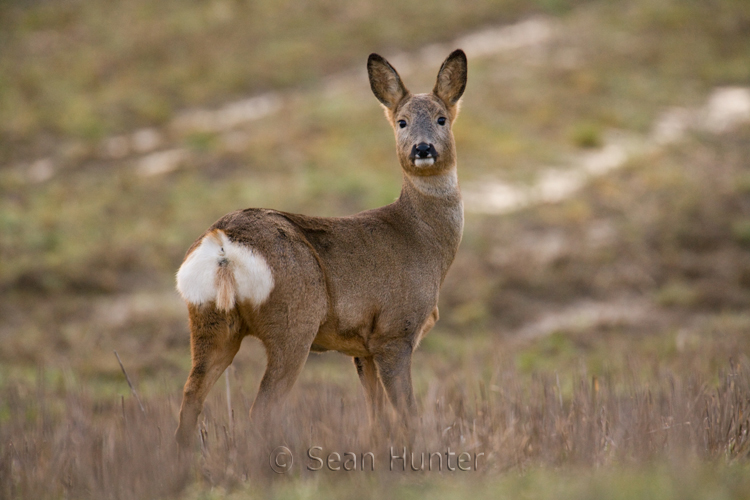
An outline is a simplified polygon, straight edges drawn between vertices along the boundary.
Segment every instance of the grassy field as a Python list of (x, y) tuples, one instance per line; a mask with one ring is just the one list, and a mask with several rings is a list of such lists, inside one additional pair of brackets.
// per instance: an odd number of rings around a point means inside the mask
[[(464, 240), (440, 297), (441, 320), (414, 357), (413, 374), (422, 423), (407, 459), (435, 452), (478, 455), (476, 470), (412, 471), (410, 463), (390, 459), (391, 445), (400, 456), (401, 443), (370, 438), (363, 395), (350, 359), (336, 353), (310, 356), (274, 436), (256, 436), (246, 417), (265, 364), (262, 345), (250, 338), (208, 398), (194, 455), (179, 461), (173, 437), (182, 388), (190, 363), (186, 311), (173, 288), (174, 273), (191, 241), (218, 217), (239, 207), (264, 206), (319, 215), (344, 215), (393, 201), (401, 185), (392, 136), (363, 74), (367, 55), (374, 50), (392, 59), (412, 91), (429, 90), (437, 70), (424, 46), (447, 47), (473, 33), (534, 17), (550, 29), (547, 38), (469, 58), (469, 85), (455, 130), (461, 182), (500, 181), (525, 185), (550, 166), (566, 167), (583, 152), (598, 150), (613, 132), (645, 138), (665, 108), (701, 106), (715, 87), (750, 85), (750, 6), (744, 0), (579, 2), (498, 0), (475, 6), (438, 2), (425, 14), (423, 2), (389, 2), (381, 8), (365, 2), (130, 2), (72, 1), (60, 2), (0, 2), (0, 344), (0, 498), (306, 498), (310, 497), (417, 498), (750, 498), (750, 125), (718, 133), (691, 131), (683, 140), (636, 155), (621, 169), (594, 180), (571, 198), (499, 216), (467, 213)], [(272, 96), (274, 105), (265, 117), (225, 127), (181, 127), (180, 117), (257, 95)], [(376, 470), (312, 471), (308, 449), (320, 446), (319, 456), (373, 453)], [(291, 450), (295, 463), (286, 475), (272, 472), (268, 455), (282, 444)], [(143, 169), (145, 160), (165, 151), (178, 152), (165, 171)], [(117, 350), (145, 408), (132, 396), (112, 350)]]

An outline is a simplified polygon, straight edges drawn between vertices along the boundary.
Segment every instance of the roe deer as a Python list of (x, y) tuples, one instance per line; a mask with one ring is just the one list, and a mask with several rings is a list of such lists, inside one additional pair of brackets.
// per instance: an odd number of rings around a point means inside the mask
[(452, 128), (467, 81), (467, 62), (464, 52), (456, 49), (442, 64), (432, 93), (410, 94), (396, 71), (382, 56), (371, 54), (367, 64), (371, 87), (395, 132), (398, 157), (404, 175), (400, 197), (390, 205), (346, 217), (320, 218), (265, 209), (245, 209), (222, 217), (192, 244), (177, 274), (177, 288), (188, 305), (191, 340), (192, 367), (185, 386), (176, 438), (181, 445), (189, 445), (207, 393), (232, 361), (246, 335), (258, 337), (266, 349), (267, 367), (249, 414), (254, 422), (265, 422), (295, 382), (310, 351), (334, 350), (352, 356), (367, 399), (371, 422), (376, 422), (386, 395), (408, 428), (416, 410), (410, 373), (412, 352), (438, 319), (438, 292), (460, 244), (463, 227), (463, 205), (458, 185), (455, 148)]

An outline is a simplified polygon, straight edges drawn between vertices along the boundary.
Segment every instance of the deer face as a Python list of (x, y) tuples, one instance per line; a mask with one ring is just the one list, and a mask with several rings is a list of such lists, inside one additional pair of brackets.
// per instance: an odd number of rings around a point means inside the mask
[(408, 174), (414, 176), (428, 176), (440, 174), (455, 167), (455, 147), (451, 127), (458, 113), (459, 101), (465, 89), (467, 74), (466, 56), (460, 49), (452, 53), (443, 64), (438, 75), (436, 84), (432, 93), (412, 95), (403, 84), (396, 70), (383, 58), (373, 53), (368, 60), (368, 72), (372, 90), (385, 109), (386, 115), (394, 130), (397, 143), (397, 152), (402, 169)]

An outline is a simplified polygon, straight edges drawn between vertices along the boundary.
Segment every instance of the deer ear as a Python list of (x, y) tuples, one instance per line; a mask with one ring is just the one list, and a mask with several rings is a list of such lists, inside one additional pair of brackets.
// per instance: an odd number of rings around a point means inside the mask
[(372, 91), (376, 97), (388, 110), (394, 111), (400, 101), (410, 93), (403, 84), (400, 77), (395, 69), (381, 56), (373, 53), (369, 56), (367, 65), (369, 78)]
[(441, 66), (433, 92), (450, 107), (455, 106), (458, 102), (465, 91), (467, 80), (467, 59), (465, 54), (461, 49), (457, 49), (448, 56)]

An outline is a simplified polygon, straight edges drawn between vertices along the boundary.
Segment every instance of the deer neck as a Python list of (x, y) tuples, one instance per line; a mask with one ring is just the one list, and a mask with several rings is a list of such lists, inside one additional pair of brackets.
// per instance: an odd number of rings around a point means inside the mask
[(404, 189), (408, 188), (417, 191), (420, 195), (432, 198), (445, 199), (457, 197), (460, 201), (460, 193), (457, 175), (457, 169), (454, 167), (446, 172), (437, 175), (423, 176), (411, 175), (404, 173), (403, 186)]
[(425, 237), (437, 246), (438, 251), (435, 256), (441, 258), (443, 269), (443, 278), (454, 258), (462, 237), (463, 225), (463, 204), (458, 182), (456, 168), (454, 167), (448, 171), (439, 175), (425, 176), (415, 176), (404, 173), (401, 195), (398, 202), (409, 212), (413, 214), (417, 227), (429, 233)]

